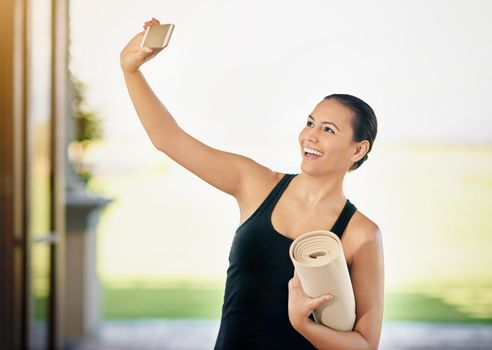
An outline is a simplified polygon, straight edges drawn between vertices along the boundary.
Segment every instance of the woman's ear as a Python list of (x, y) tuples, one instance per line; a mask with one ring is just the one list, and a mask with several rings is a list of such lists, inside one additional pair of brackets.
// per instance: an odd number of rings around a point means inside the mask
[(356, 146), (355, 151), (350, 159), (354, 163), (360, 160), (366, 155), (369, 150), (370, 145), (369, 141), (365, 140), (362, 141), (356, 144)]

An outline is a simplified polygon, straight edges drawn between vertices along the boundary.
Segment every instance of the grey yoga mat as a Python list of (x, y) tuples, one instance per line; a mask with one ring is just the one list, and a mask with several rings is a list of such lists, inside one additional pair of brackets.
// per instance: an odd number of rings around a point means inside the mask
[(290, 257), (299, 276), (304, 291), (311, 297), (315, 298), (327, 294), (334, 295), (331, 299), (313, 311), (316, 322), (337, 330), (349, 331), (353, 329), (355, 321), (355, 298), (349, 273), (340, 239), (337, 235), (329, 231), (319, 230), (306, 233), (296, 238), (291, 244), (289, 251)]

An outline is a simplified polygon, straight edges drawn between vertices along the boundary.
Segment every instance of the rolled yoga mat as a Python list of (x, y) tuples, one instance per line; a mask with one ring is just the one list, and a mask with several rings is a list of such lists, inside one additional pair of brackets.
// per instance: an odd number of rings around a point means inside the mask
[(329, 294), (333, 296), (330, 300), (324, 303), (313, 312), (316, 322), (337, 330), (349, 331), (353, 330), (355, 319), (355, 298), (350, 277), (341, 242), (337, 235), (329, 231), (320, 230), (306, 233), (296, 238), (292, 243), (289, 250), (290, 257), (299, 276), (303, 289), (309, 296), (314, 298)]

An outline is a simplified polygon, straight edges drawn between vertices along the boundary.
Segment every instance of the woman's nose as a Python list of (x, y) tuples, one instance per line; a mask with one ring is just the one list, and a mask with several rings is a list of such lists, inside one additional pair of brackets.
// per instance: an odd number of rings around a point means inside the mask
[(305, 139), (312, 142), (317, 142), (318, 140), (318, 130), (315, 128), (310, 128), (306, 130)]

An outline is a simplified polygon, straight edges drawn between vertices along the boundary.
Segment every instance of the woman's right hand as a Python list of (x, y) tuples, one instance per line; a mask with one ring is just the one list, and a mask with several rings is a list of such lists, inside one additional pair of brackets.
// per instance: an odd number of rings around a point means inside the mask
[(163, 49), (153, 49), (146, 47), (141, 48), (140, 45), (142, 41), (146, 28), (151, 25), (161, 23), (156, 19), (152, 17), (152, 20), (145, 22), (143, 26), (144, 30), (136, 35), (132, 38), (121, 52), (120, 55), (120, 66), (124, 72), (133, 73), (139, 69), (141, 65), (154, 57)]

